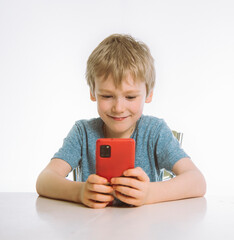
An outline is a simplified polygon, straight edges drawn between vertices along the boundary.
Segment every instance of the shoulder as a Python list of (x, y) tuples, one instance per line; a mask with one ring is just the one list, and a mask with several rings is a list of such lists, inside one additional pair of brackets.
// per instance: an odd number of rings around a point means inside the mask
[(164, 139), (171, 138), (172, 132), (164, 120), (153, 116), (148, 116), (142, 115), (138, 122), (137, 128), (137, 132), (139, 137), (144, 139), (145, 140), (147, 139), (153, 142), (154, 144), (160, 140), (158, 139), (166, 140)]
[(101, 118), (94, 118), (90, 119), (82, 119), (75, 122), (75, 125), (78, 127), (76, 128), (83, 129), (89, 129), (98, 128), (102, 125), (102, 121)]
[(143, 131), (150, 130), (148, 131), (156, 130), (158, 131), (165, 126), (166, 126), (166, 124), (164, 120), (153, 116), (142, 115), (140, 119), (139, 120), (139, 125), (138, 123), (139, 128), (145, 130)]
[(100, 138), (102, 135), (102, 130), (103, 122), (101, 118), (94, 118), (90, 119), (84, 119), (76, 121), (74, 126), (79, 135), (84, 137), (87, 138), (87, 137), (92, 138)]
[(142, 115), (141, 118), (140, 118), (143, 123), (152, 124), (152, 123), (155, 124), (155, 123), (159, 124), (165, 120), (158, 118), (154, 116), (144, 115)]

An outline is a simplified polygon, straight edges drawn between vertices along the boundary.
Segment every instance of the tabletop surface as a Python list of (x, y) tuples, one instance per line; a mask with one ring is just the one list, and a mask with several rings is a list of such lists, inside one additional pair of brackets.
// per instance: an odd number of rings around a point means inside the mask
[(102, 209), (91, 209), (79, 204), (64, 201), (48, 199), (43, 197), (39, 197), (36, 193), (0, 193), (0, 240), (21, 239), (92, 239), (99, 240), (112, 239), (179, 239), (226, 239), (224, 240), (234, 239), (234, 196), (226, 197), (210, 197), (189, 199), (155, 204), (138, 207), (109, 207)]

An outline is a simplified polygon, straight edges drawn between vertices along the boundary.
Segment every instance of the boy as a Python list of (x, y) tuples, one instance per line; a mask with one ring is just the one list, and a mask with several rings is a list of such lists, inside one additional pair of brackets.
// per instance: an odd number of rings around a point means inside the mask
[[(39, 176), (37, 182), (37, 190), (38, 194), (52, 198), (61, 199), (81, 203), (92, 208), (104, 208), (116, 198), (126, 204), (137, 206), (141, 205), (186, 198), (204, 196), (206, 189), (206, 184), (203, 176), (187, 155), (181, 148), (164, 121), (155, 117), (146, 116), (142, 115), (144, 103), (151, 103), (155, 79), (154, 61), (147, 46), (143, 43), (137, 41), (130, 36), (114, 34), (103, 40), (91, 54), (87, 63), (86, 77), (90, 90), (90, 99), (97, 102), (97, 107), (100, 118), (88, 120), (77, 121), (65, 139), (63, 145)], [(96, 139), (105, 138), (133, 138), (136, 142), (135, 168), (123, 172), (124, 177), (113, 178), (109, 184), (106, 179), (95, 174), (95, 149)], [(174, 172), (177, 176), (169, 181), (159, 182), (155, 167), (155, 161), (156, 157), (160, 168), (165, 168)], [(81, 181), (75, 182), (65, 178), (71, 170), (79, 166), (79, 176)]]

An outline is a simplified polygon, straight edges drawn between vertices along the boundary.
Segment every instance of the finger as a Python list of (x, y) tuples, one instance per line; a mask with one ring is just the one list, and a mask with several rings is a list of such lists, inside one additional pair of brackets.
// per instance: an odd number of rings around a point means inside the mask
[(102, 194), (96, 193), (91, 192), (89, 195), (89, 200), (91, 200), (99, 202), (106, 202), (106, 203), (110, 202), (114, 200), (114, 197), (111, 195)]
[(141, 181), (148, 181), (146, 182), (150, 181), (149, 177), (148, 176), (142, 168), (138, 167), (133, 169), (129, 169), (125, 171), (124, 171), (123, 175), (129, 177), (135, 177)]
[(116, 192), (116, 197), (121, 201), (128, 204), (136, 206), (138, 205), (138, 203), (137, 199), (127, 196), (122, 194), (117, 191)]
[(111, 183), (113, 186), (118, 185), (126, 186), (140, 190), (142, 189), (142, 184), (139, 180), (129, 177), (120, 177), (116, 178), (112, 178), (111, 180)]
[(105, 194), (109, 193), (109, 194), (113, 192), (113, 188), (110, 186), (99, 184), (93, 184), (89, 183), (88, 182), (87, 187), (88, 190), (100, 193), (107, 193)]
[(104, 208), (109, 204), (105, 202), (98, 202), (90, 200), (86, 200), (88, 201), (84, 204), (87, 206), (91, 208), (99, 209)]
[(91, 183), (95, 184), (93, 183), (98, 184), (108, 184), (108, 183), (107, 179), (102, 177), (95, 174), (91, 174), (91, 176), (90, 174), (87, 180), (87, 182)]
[(122, 194), (123, 195), (128, 196), (134, 198), (139, 198), (141, 197), (141, 193), (140, 191), (133, 188), (131, 188), (123, 186), (117, 185), (118, 186), (114, 186), (114, 190)]

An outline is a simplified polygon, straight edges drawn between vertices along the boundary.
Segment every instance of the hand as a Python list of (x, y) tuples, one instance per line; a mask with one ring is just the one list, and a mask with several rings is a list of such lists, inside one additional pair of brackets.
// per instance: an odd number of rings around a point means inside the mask
[(114, 191), (114, 195), (120, 200), (128, 204), (136, 206), (140, 206), (146, 204), (149, 192), (149, 188), (150, 180), (149, 178), (142, 168), (138, 167), (137, 168), (126, 170), (123, 174), (124, 177), (112, 178), (111, 181)]
[(111, 195), (114, 189), (110, 186), (108, 186), (108, 180), (95, 174), (93, 174), (88, 177), (87, 181), (83, 184), (80, 195), (80, 199), (83, 204), (89, 207), (94, 208), (103, 208), (107, 206), (110, 202), (114, 200), (114, 197)]

